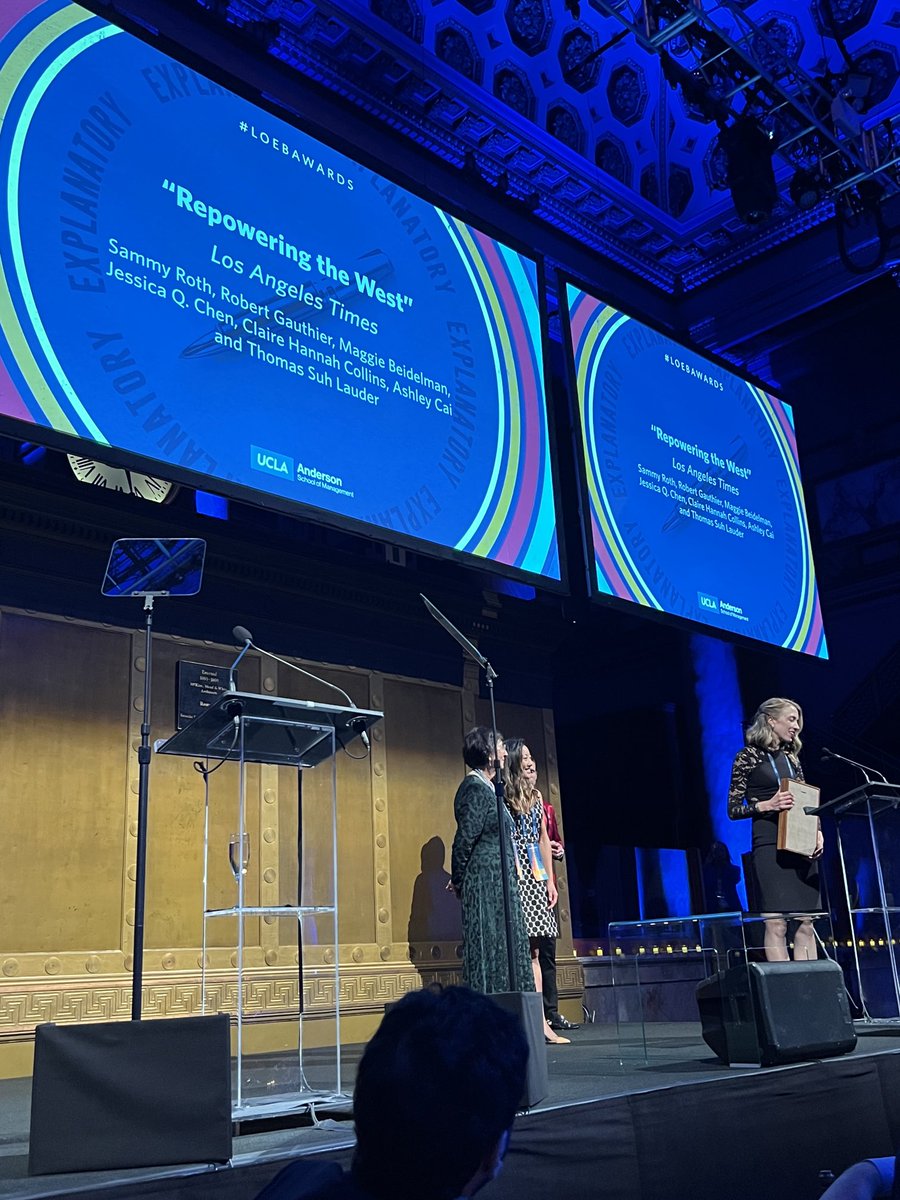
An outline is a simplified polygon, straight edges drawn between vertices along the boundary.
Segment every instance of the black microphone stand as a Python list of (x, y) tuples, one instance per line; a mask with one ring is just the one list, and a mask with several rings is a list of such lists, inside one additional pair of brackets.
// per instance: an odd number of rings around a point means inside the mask
[(145, 626), (145, 659), (141, 740), (137, 753), (139, 767), (138, 816), (136, 843), (135, 909), (133, 944), (132, 996), (131, 1020), (140, 1020), (142, 1013), (142, 992), (146, 871), (146, 849), (149, 802), (149, 771), (151, 759), (150, 730), (152, 641), (153, 595), (144, 596)]
[(420, 597), (431, 615), (459, 644), (467, 655), (485, 671), (485, 679), (489, 695), (492, 735), (494, 751), (494, 775), (493, 782), (497, 807), (503, 901), (509, 984), (510, 991), (517, 990), (515, 986), (515, 963), (511, 900), (508, 875), (509, 867), (509, 852), (508, 839), (505, 835), (506, 818), (504, 796), (504, 785), (497, 747), (498, 737), (494, 693), (494, 680), (498, 677), (489, 661), (465, 635), (420, 592)]

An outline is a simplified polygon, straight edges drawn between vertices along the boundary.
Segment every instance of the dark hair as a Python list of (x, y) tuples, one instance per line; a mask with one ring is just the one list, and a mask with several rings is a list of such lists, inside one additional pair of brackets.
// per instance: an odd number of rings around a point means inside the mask
[(486, 996), (461, 986), (414, 991), (389, 1010), (366, 1048), (358, 1069), (354, 1098), (357, 1144), (352, 1170), (359, 1184), (379, 1200), (454, 1200), (511, 1125), (524, 1093), (528, 1048), (518, 1020)]
[[(463, 749), (464, 761), (468, 767), (476, 769), (485, 769), (493, 764), (495, 757), (495, 748), (493, 732), (489, 727), (479, 726), (472, 729), (465, 735)], [(498, 741), (503, 741), (502, 735), (498, 731), (497, 736)]]

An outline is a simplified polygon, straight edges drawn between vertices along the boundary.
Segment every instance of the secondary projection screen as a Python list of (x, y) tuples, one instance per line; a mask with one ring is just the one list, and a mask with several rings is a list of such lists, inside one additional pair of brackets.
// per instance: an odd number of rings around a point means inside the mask
[(163, 474), (284, 508), (299, 503), (371, 532), (373, 527), (554, 581), (560, 578), (536, 262), (294, 128), (80, 6), (54, 0), (36, 6), (19, 0), (0, 12), (0, 160), (7, 186), (2, 236), (0, 417), (5, 431), (47, 441), (104, 459), (104, 447), (140, 457)]
[(827, 654), (790, 407), (735, 373), (682, 346), (568, 281), (565, 295), (580, 420), (579, 426), (593, 562), (592, 585), (596, 595), (613, 597), (775, 645), (826, 658)]

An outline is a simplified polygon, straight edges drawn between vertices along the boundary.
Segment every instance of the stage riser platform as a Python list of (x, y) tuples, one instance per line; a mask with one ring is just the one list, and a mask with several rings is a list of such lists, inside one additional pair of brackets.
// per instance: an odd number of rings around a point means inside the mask
[[(549, 1048), (550, 1103), (518, 1118), (503, 1173), (484, 1195), (486, 1200), (675, 1200), (819, 1200), (821, 1170), (838, 1173), (862, 1157), (891, 1155), (900, 1141), (900, 1039), (888, 1030), (864, 1032), (854, 1053), (816, 1062), (754, 1070), (728, 1069), (705, 1048), (694, 1025), (654, 1025), (648, 1060), (619, 1064), (612, 1031), (589, 1026), (573, 1033), (573, 1045)], [(9, 1142), (0, 1161), (0, 1200), (42, 1196), (126, 1200), (251, 1200), (292, 1156), (350, 1163), (352, 1126), (342, 1121), (313, 1128), (282, 1129), (263, 1145), (252, 1136), (237, 1138), (234, 1164), (212, 1172), (200, 1166), (127, 1178), (104, 1175), (26, 1178), (24, 1152), (19, 1158)]]
[[(739, 1197), (772, 1200), (814, 1200), (820, 1193), (818, 1175), (824, 1168), (838, 1173), (860, 1157), (891, 1154), (900, 1137), (900, 1052), (772, 1069), (739, 1077), (726, 1072), (706, 1083), (676, 1086), (528, 1114), (518, 1119), (503, 1173), (485, 1194), (486, 1200), (542, 1200), (558, 1194), (569, 1200), (726, 1200)], [(283, 1161), (221, 1171), (216, 1174), (103, 1190), (105, 1200), (139, 1196), (147, 1200), (248, 1200), (281, 1168)], [(350, 1151), (324, 1156), (348, 1164)]]
[(850, 1058), (765, 1070), (747, 1076), (712, 1078), (707, 1083), (659, 1089), (532, 1115), (519, 1121), (505, 1171), (491, 1190), (492, 1200), (520, 1200), (558, 1194), (572, 1200), (725, 1200), (747, 1196), (748, 1200), (813, 1200), (821, 1194), (817, 1176), (824, 1168), (838, 1173), (860, 1158), (893, 1154), (900, 1139), (900, 1054)]

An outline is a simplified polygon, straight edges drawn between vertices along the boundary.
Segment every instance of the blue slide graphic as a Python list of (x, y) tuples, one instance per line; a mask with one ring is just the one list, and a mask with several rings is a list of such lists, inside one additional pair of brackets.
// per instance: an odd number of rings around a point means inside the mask
[(582, 449), (591, 524), (595, 591), (776, 645), (827, 658), (791, 410), (777, 398), (569, 283), (565, 286), (579, 406)]
[(5, 220), (0, 231), (4, 273), (0, 288), (0, 415), (86, 441), (99, 459), (108, 445), (192, 477), (319, 510), (557, 581), (560, 573), (544, 382), (536, 263), (267, 113), (77, 5), (50, 0), (0, 28), (0, 94), (5, 98), (0, 153), (7, 184)]

